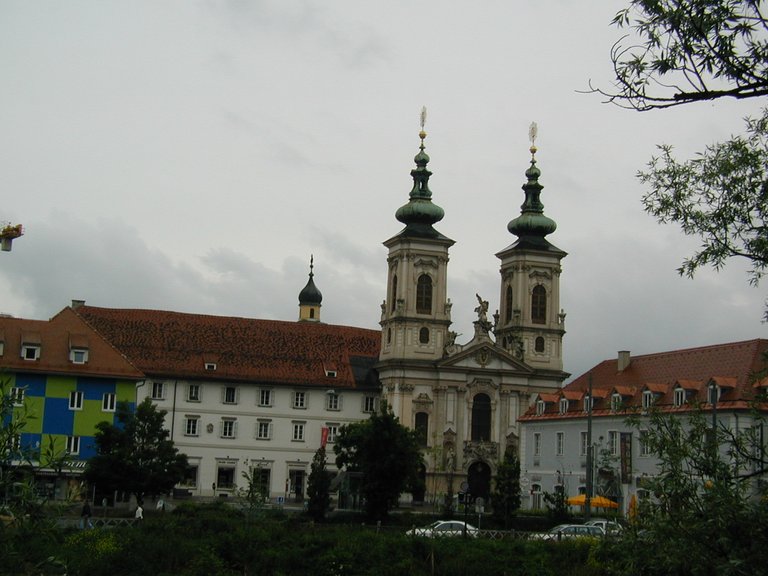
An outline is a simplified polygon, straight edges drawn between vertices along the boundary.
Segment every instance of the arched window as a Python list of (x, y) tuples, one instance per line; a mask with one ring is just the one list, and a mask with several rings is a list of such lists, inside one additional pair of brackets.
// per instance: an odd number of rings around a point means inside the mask
[(429, 416), (426, 412), (418, 412), (415, 416), (415, 432), (420, 446), (425, 447), (428, 445), (428, 438)]
[(418, 279), (417, 283), (416, 304), (416, 309), (417, 313), (430, 314), (432, 311), (432, 278), (427, 274), (422, 274)]
[(419, 342), (423, 344), (425, 344), (429, 343), (430, 338), (429, 329), (426, 327), (422, 327), (419, 332)]
[(491, 426), (491, 402), (488, 395), (481, 393), (474, 396), (472, 408), (472, 424), (471, 437), (472, 441), (482, 442), (486, 442), (490, 440)]
[(391, 311), (395, 311), (397, 298), (397, 275), (393, 275), (392, 279), (391, 302)]
[(546, 315), (547, 297), (546, 290), (542, 285), (538, 285), (533, 289), (532, 296), (532, 303), (531, 312), (532, 322), (538, 324), (542, 324), (546, 323)]
[(390, 344), (392, 339), (392, 333), (391, 328), (388, 328), (387, 331), (387, 343)]
[(534, 347), (536, 352), (541, 353), (545, 352), (545, 341), (543, 337), (537, 337), (535, 340), (535, 345)]
[(513, 305), (513, 292), (511, 286), (507, 286), (506, 290), (505, 303), (505, 322), (509, 323), (512, 319)]

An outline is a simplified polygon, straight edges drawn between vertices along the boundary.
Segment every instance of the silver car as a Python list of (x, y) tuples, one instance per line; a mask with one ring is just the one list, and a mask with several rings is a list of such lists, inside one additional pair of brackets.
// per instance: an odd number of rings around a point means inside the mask
[(433, 538), (454, 537), (462, 537), (466, 533), (467, 537), (477, 538), (478, 529), (471, 525), (462, 521), (450, 520), (438, 520), (427, 526), (418, 528), (412, 528), (405, 533), (410, 536), (417, 536)]
[(602, 538), (605, 534), (604, 530), (598, 526), (592, 526), (577, 524), (563, 524), (554, 527), (547, 532), (542, 534), (537, 534), (531, 535), (532, 539), (550, 540), (557, 541), (566, 539), (581, 538)]

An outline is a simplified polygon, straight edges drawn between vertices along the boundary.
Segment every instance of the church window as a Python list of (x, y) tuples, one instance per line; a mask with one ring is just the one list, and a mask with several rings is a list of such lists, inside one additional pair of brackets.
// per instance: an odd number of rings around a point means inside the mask
[(426, 327), (422, 327), (419, 332), (419, 339), (420, 343), (425, 344), (429, 343), (430, 337), (429, 333), (429, 329)]
[(393, 275), (392, 280), (391, 304), (391, 310), (394, 311), (396, 307), (397, 295), (397, 288), (398, 280), (396, 275)]
[(418, 442), (420, 446), (425, 447), (428, 445), (428, 433), (429, 415), (424, 412), (418, 412), (415, 416), (415, 430)]
[(432, 310), (432, 278), (427, 274), (422, 274), (418, 279), (417, 283), (416, 304), (416, 309), (417, 313), (430, 314)]
[(481, 442), (490, 440), (491, 424), (491, 403), (488, 395), (481, 393), (474, 396), (472, 408), (472, 427), (471, 431), (472, 441)]
[(535, 351), (538, 353), (543, 353), (545, 350), (545, 341), (543, 337), (537, 337), (535, 340)]
[(546, 321), (546, 313), (547, 297), (546, 290), (542, 285), (538, 285), (533, 289), (532, 296), (532, 303), (531, 312), (532, 322), (538, 324), (544, 324)]
[(391, 328), (388, 328), (387, 331), (387, 343), (390, 344), (392, 339), (392, 333)]
[(513, 305), (513, 292), (511, 286), (507, 286), (506, 290), (505, 307), (505, 322), (509, 323), (512, 319)]

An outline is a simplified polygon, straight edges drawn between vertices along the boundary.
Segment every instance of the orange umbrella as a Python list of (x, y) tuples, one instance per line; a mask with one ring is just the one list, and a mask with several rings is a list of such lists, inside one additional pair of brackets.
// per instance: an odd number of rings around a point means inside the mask
[[(592, 496), (590, 500), (590, 506), (597, 508), (607, 508), (618, 509), (619, 504), (602, 496)], [(586, 506), (586, 494), (580, 494), (578, 495), (567, 499), (567, 504), (575, 506)]]

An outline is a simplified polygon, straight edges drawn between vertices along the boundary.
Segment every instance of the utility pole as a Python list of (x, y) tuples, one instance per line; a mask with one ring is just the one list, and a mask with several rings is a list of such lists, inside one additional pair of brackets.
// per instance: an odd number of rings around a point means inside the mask
[(592, 409), (593, 403), (592, 398), (593, 386), (592, 373), (588, 373), (588, 394), (587, 417), (587, 459), (586, 466), (587, 467), (585, 504), (584, 515), (585, 521), (589, 521), (591, 514), (591, 501), (593, 493), (593, 455), (592, 432)]

